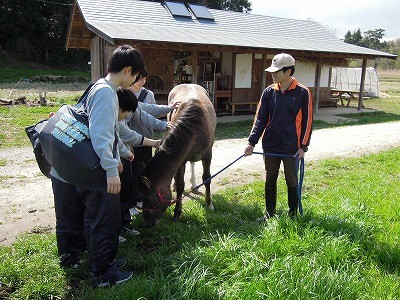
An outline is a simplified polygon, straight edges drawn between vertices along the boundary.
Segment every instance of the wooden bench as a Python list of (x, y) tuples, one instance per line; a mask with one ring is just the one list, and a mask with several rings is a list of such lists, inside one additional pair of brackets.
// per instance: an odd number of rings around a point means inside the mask
[(259, 102), (257, 101), (251, 101), (233, 102), (231, 101), (226, 103), (226, 110), (229, 110), (229, 107), (231, 107), (231, 112), (233, 117), (235, 114), (237, 104), (238, 106), (243, 105), (241, 106), (248, 105), (249, 107), (249, 111), (252, 111), (254, 105), (256, 109)]

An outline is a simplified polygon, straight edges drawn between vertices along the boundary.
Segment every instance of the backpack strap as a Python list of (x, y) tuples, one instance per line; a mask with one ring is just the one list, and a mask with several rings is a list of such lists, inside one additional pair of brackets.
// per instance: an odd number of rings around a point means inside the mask
[(94, 83), (91, 83), (86, 89), (84, 93), (82, 94), (77, 103), (78, 104), (82, 105), (86, 102), (87, 98), (87, 96), (91, 88), (93, 87)]
[(138, 98), (139, 103), (140, 102), (143, 102), (149, 92), (149, 90), (145, 88), (142, 88), (141, 92)]

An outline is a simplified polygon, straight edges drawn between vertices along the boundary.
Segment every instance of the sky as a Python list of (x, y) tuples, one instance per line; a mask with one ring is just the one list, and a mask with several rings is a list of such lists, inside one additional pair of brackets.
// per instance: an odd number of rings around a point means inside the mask
[(285, 1), (274, 0), (249, 0), (252, 5), (252, 14), (303, 20), (311, 20), (319, 23), (326, 27), (339, 38), (343, 39), (348, 30), (352, 32), (360, 28), (362, 33), (368, 30), (381, 29), (385, 30), (384, 40), (392, 40), (400, 38), (400, 0), (299, 0)]

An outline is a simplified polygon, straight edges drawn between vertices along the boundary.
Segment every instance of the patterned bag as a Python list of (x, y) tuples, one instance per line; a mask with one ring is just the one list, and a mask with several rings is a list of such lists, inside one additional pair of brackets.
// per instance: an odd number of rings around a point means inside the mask
[[(25, 129), (34, 149), (35, 156), (38, 164), (43, 174), (49, 177), (50, 169), (52, 166), (63, 179), (72, 184), (92, 184), (101, 182), (106, 180), (106, 173), (100, 164), (100, 160), (93, 148), (91, 143), (88, 125), (88, 117), (85, 110), (85, 106), (88, 94), (93, 84), (90, 84), (76, 105), (64, 105), (48, 120), (44, 120), (36, 124)], [(116, 134), (114, 142), (113, 149), (114, 158), (116, 156), (118, 138)]]

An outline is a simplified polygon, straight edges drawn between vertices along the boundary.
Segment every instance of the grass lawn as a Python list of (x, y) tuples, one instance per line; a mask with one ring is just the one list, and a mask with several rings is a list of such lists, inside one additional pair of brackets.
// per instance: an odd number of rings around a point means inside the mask
[(133, 279), (126, 283), (110, 289), (92, 289), (89, 285), (89, 275), (86, 264), (81, 270), (63, 270), (58, 266), (55, 238), (54, 234), (26, 235), (9, 247), (0, 247), (0, 295), (14, 299), (242, 299), (400, 299), (400, 250), (398, 246), (400, 234), (400, 198), (398, 191), (400, 176), (400, 148), (389, 151), (356, 159), (330, 160), (309, 163), (306, 167), (303, 195), (304, 216), (294, 221), (286, 217), (286, 191), (283, 176), (280, 176), (278, 188), (278, 217), (260, 225), (256, 220), (264, 212), (263, 181), (257, 181), (248, 185), (222, 191), (214, 195), (215, 212), (206, 211), (202, 196), (185, 202), (182, 218), (178, 222), (172, 223), (173, 212), (170, 208), (159, 224), (151, 229), (143, 228), (141, 216), (134, 221), (134, 225), (143, 233), (139, 236), (130, 238), (120, 246), (119, 256), (127, 257), (129, 262), (126, 268), (135, 271)]

